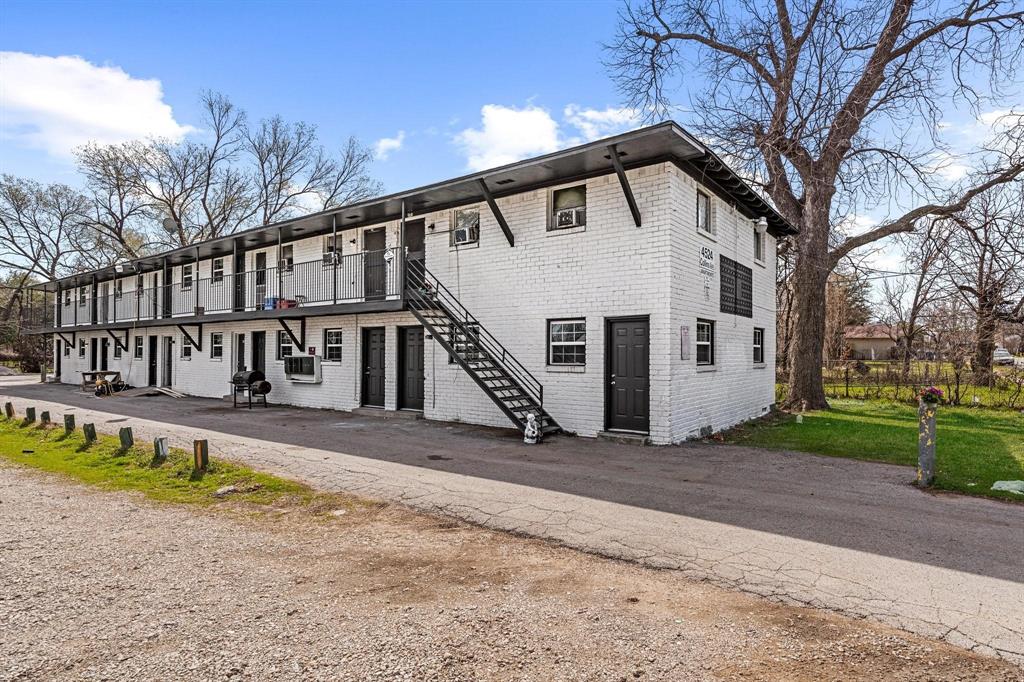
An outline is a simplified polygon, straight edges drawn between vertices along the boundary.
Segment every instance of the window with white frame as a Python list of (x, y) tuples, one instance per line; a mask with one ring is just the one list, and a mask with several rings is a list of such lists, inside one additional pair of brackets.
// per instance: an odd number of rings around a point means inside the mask
[(764, 364), (764, 329), (760, 328), (754, 328), (753, 333), (753, 362), (756, 364)]
[(290, 338), (285, 330), (279, 330), (277, 334), (277, 360), (283, 360), (284, 358), (293, 356), (294, 352), (294, 347)]
[(696, 205), (696, 221), (698, 230), (708, 234), (713, 234), (713, 228), (711, 216), (711, 199), (709, 195), (702, 192), (698, 191)]
[(64, 341), (63, 343), (62, 341), (63, 347), (63, 353), (64, 357), (70, 357), (71, 345)]
[(113, 348), (113, 355), (114, 359), (122, 359), (122, 348), (119, 342), (115, 340)]
[(123, 295), (123, 280), (119, 279), (115, 281), (114, 288), (114, 292), (115, 300), (120, 300)]
[(332, 235), (326, 235), (323, 240), (322, 263), (324, 267), (330, 267), (339, 262), (341, 253), (341, 240), (340, 236)]
[(140, 274), (136, 276), (135, 291), (136, 297), (142, 297), (144, 288), (144, 275)]
[(342, 360), (342, 330), (338, 329), (327, 329), (324, 333), (324, 348), (323, 359), (327, 361), (333, 361), (337, 362)]
[(571, 365), (580, 366), (586, 364), (586, 321), (582, 319), (548, 320), (548, 365)]
[(756, 261), (764, 261), (765, 253), (764, 255), (765, 245), (765, 235), (761, 232), (757, 230), (754, 230), (754, 257)]
[(224, 277), (224, 258), (216, 258), (212, 260), (211, 281), (214, 283), (219, 283), (223, 281)]
[(134, 336), (134, 359), (140, 360), (143, 358), (144, 344), (144, 337), (140, 336)]
[(191, 360), (192, 356), (192, 346), (186, 338), (182, 338), (181, 342), (181, 346), (180, 355), (182, 360)]
[(211, 359), (222, 359), (224, 354), (223, 341), (223, 333), (219, 332), (212, 332), (210, 338), (210, 355)]
[(714, 365), (714, 336), (715, 326), (713, 321), (698, 319), (696, 325), (696, 361), (697, 365), (709, 366)]
[(79, 339), (78, 350), (78, 358), (84, 358), (86, 354), (86, 343), (85, 339)]
[(80, 287), (78, 290), (78, 303), (79, 307), (84, 307), (86, 304), (86, 291), (87, 291), (86, 287)]
[(64, 307), (70, 307), (72, 302), (71, 290), (64, 290)]
[(293, 255), (294, 251), (293, 246), (289, 244), (281, 247), (279, 268), (280, 267), (284, 273), (289, 273), (293, 271), (294, 265), (294, 260)]
[(551, 212), (548, 229), (550, 231), (582, 227), (586, 225), (586, 184), (552, 190), (551, 195)]
[(480, 217), (480, 213), (479, 209), (474, 208), (472, 209), (458, 209), (454, 211), (453, 218), (453, 227), (451, 233), (451, 242), (452, 246), (458, 246), (478, 243), (479, 239)]
[(191, 289), (193, 281), (193, 264), (183, 264), (181, 272), (181, 288), (184, 290)]

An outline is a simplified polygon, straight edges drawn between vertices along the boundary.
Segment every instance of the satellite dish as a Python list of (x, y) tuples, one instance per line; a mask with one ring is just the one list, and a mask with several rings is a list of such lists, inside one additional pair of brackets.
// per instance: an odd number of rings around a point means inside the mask
[(169, 232), (173, 232), (177, 230), (178, 225), (176, 221), (172, 218), (168, 217), (163, 220), (162, 223), (164, 229)]

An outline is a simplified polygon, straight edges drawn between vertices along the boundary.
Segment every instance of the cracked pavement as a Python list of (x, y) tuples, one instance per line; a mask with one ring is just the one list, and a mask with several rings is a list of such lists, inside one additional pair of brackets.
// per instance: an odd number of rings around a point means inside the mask
[(468, 521), (492, 528), (547, 539), (588, 552), (680, 572), (689, 577), (783, 602), (810, 606), (877, 621), (1024, 665), (1024, 505), (952, 495), (927, 494), (911, 487), (912, 468), (711, 444), (648, 448), (566, 437), (554, 438), (539, 446), (524, 446), (512, 431), (286, 407), (244, 410), (216, 400), (145, 397), (99, 399), (68, 386), (38, 384), (25, 377), (0, 378), (0, 400), (50, 411), (54, 422), (67, 412), (109, 434), (131, 425), (138, 443), (165, 435), (173, 446), (189, 448), (195, 438), (209, 439), (211, 456), (222, 456), (326, 490), (350, 492)]

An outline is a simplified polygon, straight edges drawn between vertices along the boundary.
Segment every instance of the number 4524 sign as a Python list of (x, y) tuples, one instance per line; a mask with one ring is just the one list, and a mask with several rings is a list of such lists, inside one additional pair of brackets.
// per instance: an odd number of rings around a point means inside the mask
[(703, 279), (704, 294), (706, 300), (710, 300), (711, 292), (711, 286), (715, 271), (715, 265), (714, 252), (710, 247), (702, 246), (699, 252), (699, 271)]

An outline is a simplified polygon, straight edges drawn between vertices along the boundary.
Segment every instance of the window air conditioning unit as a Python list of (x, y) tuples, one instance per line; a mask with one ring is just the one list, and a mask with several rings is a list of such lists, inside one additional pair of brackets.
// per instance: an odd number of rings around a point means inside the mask
[(474, 241), (472, 230), (468, 227), (459, 227), (454, 230), (454, 235), (453, 240), (456, 245), (472, 243)]
[(319, 355), (305, 356), (292, 356), (284, 358), (286, 378), (290, 381), (305, 383), (313, 383), (317, 384), (322, 383), (321, 364), (322, 357)]
[(558, 228), (571, 228), (585, 225), (586, 215), (586, 208), (575, 208), (563, 209), (556, 212), (555, 217), (555, 226)]
[(335, 252), (325, 252), (322, 256), (322, 264), (325, 266), (332, 266), (339, 261)]

